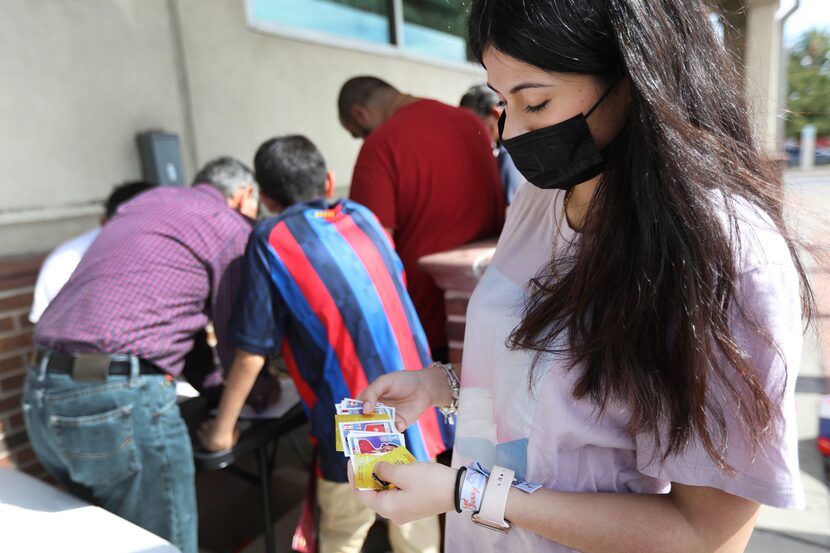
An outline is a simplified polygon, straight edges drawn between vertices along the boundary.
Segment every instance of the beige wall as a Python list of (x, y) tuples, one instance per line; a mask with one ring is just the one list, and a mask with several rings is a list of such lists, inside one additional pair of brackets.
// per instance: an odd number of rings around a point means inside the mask
[(355, 74), (370, 73), (386, 79), (405, 91), (455, 103), (468, 85), (485, 79), (481, 70), (419, 62), (389, 53), (376, 53), (314, 43), (257, 32), (247, 26), (243, 0), (0, 0), (0, 167), (0, 256), (46, 250), (96, 223), (100, 203), (115, 182), (141, 177), (134, 133), (156, 128), (180, 134), (186, 173), (192, 177), (194, 165), (227, 153), (250, 163), (255, 147), (264, 139), (282, 133), (305, 133), (319, 145), (331, 167), (338, 175), (341, 195), (345, 190), (359, 146), (337, 123), (335, 98), (342, 81)]
[(407, 60), (395, 55), (369, 53), (277, 36), (253, 30), (247, 26), (242, 2), (222, 0), (180, 0), (187, 69), (192, 95), (197, 151), (201, 162), (223, 153), (231, 153), (250, 163), (257, 144), (275, 135), (290, 133), (304, 133), (320, 147), (331, 169), (336, 172), (341, 193), (350, 180), (352, 169), (360, 144), (340, 127), (337, 116), (336, 99), (340, 86), (349, 77), (360, 74), (373, 74), (387, 80), (404, 91), (456, 103), (470, 84), (485, 81), (483, 70), (473, 68), (449, 68)]
[(181, 133), (183, 122), (166, 0), (0, 0), (0, 122), (0, 232), (0, 254), (19, 253), (47, 248), (96, 222), (98, 210), (90, 209), (90, 203), (104, 199), (113, 183), (141, 175), (134, 140), (135, 132), (155, 127)]

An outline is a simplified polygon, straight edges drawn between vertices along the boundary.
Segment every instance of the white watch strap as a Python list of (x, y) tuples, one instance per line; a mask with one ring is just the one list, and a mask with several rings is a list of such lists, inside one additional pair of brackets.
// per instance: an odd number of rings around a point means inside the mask
[(490, 529), (506, 533), (510, 530), (511, 524), (504, 520), (504, 514), (509, 491), (510, 491), (515, 474), (513, 470), (498, 466), (494, 466), (487, 483), (483, 497), (480, 511), (472, 515), (473, 522)]

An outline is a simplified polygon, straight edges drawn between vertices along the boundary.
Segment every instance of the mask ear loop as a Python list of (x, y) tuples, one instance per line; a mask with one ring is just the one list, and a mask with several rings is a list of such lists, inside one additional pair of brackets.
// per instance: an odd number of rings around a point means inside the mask
[(499, 141), (503, 143), (503, 130), (505, 125), (506, 117), (506, 110), (503, 110), (501, 115), (498, 120), (498, 131)]
[(589, 118), (592, 114), (599, 106), (611, 93), (614, 90), (621, 80), (619, 80), (613, 84), (600, 98), (589, 111), (585, 115), (585, 119)]

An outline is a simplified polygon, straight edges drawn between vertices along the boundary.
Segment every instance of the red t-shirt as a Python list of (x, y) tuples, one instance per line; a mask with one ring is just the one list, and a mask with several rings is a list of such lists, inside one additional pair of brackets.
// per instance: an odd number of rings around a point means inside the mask
[(409, 291), (432, 349), (447, 346), (444, 296), (429, 275), (418, 269), (417, 262), (421, 256), (451, 249), (473, 241), (497, 235), (503, 225), (505, 208), (496, 162), (485, 127), (477, 117), (469, 111), (431, 100), (419, 100), (400, 109), (384, 124), (368, 136), (358, 156), (351, 185), (350, 198), (374, 211), (383, 226), (393, 230), (395, 243), (407, 275)]

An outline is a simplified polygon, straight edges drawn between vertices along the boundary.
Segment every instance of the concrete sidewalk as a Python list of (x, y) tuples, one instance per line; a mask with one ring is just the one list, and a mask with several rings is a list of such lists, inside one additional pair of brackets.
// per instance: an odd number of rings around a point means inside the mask
[(808, 553), (830, 551), (830, 486), (825, 462), (816, 449), (816, 438), (818, 434), (818, 409), (822, 395), (830, 393), (830, 237), (830, 170), (824, 169), (811, 172), (792, 171), (785, 175), (788, 220), (807, 241), (805, 249), (809, 256), (805, 261), (816, 296), (818, 313), (816, 323), (805, 339), (804, 352), (796, 387), (800, 462), (807, 507), (804, 511), (792, 511), (763, 507), (753, 536), (747, 549), (748, 553)]
[(805, 341), (804, 357), (797, 382), (797, 403), (800, 463), (806, 498), (807, 508), (803, 511), (790, 511), (763, 506), (754, 534), (746, 551), (750, 553), (809, 553), (830, 551), (830, 490), (822, 459), (816, 448), (816, 437), (818, 433), (818, 408), (821, 396), (826, 390), (818, 340), (815, 334), (810, 334)]

